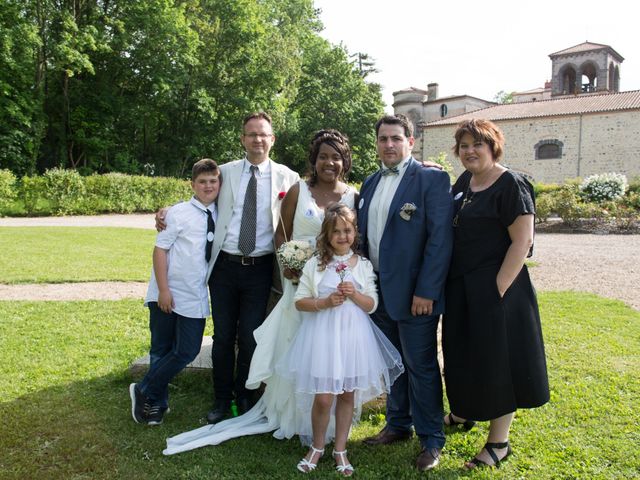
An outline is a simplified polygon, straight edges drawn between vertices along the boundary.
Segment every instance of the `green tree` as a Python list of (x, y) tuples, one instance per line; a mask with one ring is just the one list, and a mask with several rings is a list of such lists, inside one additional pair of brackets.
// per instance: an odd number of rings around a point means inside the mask
[(375, 60), (367, 54), (360, 52), (348, 56), (353, 59), (352, 61), (354, 65), (357, 69), (359, 73), (362, 78), (366, 78), (370, 74), (379, 72), (379, 70), (375, 68)]
[(265, 110), (271, 112), (278, 135), (274, 156), (297, 168), (304, 168), (308, 140), (312, 132), (323, 127), (339, 128), (351, 137), (356, 162), (356, 179), (366, 173), (375, 159), (372, 124), (383, 111), (379, 85), (366, 83), (364, 68), (374, 68), (366, 54), (361, 54), (362, 68), (351, 63), (344, 47), (333, 47), (319, 36), (322, 26), (311, 0), (0, 0), (0, 88), (3, 94), (0, 116), (0, 164), (21, 175), (58, 167), (75, 169), (83, 173), (117, 171), (131, 173), (153, 170), (158, 174), (183, 176), (197, 157), (210, 156), (224, 162), (242, 154), (239, 138), (242, 117), (250, 111)]
[(316, 27), (315, 13), (310, 0), (268, 1), (261, 2), (245, 1), (213, 0), (193, 3), (190, 15), (202, 46), (198, 52), (198, 61), (189, 78), (191, 93), (185, 97), (185, 111), (195, 129), (188, 142), (190, 148), (184, 152), (183, 163), (184, 167), (198, 154), (207, 154), (223, 161), (237, 158), (242, 151), (239, 139), (242, 118), (250, 111), (267, 110), (273, 114), (276, 125), (280, 124), (296, 91), (301, 68), (300, 47), (301, 39)]
[(40, 44), (36, 27), (29, 19), (33, 12), (24, 6), (23, 2), (15, 0), (0, 0), (0, 168), (10, 169), (21, 175), (31, 173), (35, 170), (35, 162), (42, 130), (41, 99), (38, 89), (34, 89), (35, 65), (33, 60)]
[(494, 102), (502, 104), (508, 104), (513, 103), (513, 94), (516, 92), (512, 92), (508, 93), (503, 90), (500, 90), (500, 91), (496, 93), (493, 99)]
[(374, 123), (383, 113), (383, 104), (379, 85), (366, 83), (355, 66), (350, 62), (347, 51), (341, 46), (333, 46), (319, 36), (309, 38), (303, 54), (302, 74), (296, 98), (291, 104), (281, 139), (275, 146), (278, 156), (282, 161), (298, 171), (306, 170), (309, 142), (314, 132), (322, 128), (336, 128), (349, 136), (352, 148), (353, 164), (351, 180), (360, 181), (377, 168)]

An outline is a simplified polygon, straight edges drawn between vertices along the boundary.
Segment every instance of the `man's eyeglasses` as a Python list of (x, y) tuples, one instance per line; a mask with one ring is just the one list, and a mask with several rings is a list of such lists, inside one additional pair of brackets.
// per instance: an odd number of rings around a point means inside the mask
[(261, 134), (255, 133), (249, 133), (243, 135), (251, 140), (255, 140), (257, 139), (261, 140), (265, 140), (273, 136), (271, 135), (273, 134), (259, 133)]

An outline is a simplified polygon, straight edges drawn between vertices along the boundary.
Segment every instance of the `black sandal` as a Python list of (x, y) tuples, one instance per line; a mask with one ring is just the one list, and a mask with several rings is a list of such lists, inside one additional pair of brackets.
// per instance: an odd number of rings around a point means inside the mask
[[(499, 467), (501, 462), (505, 461), (512, 452), (511, 448), (508, 441), (507, 442), (497, 443), (486, 443), (483, 448), (485, 449), (495, 463), (491, 465), (480, 459), (475, 456), (471, 461), (465, 463), (465, 468), (470, 470), (482, 464), (482, 465), (490, 467)], [(495, 452), (495, 449), (503, 449), (507, 447), (507, 452), (502, 459), (498, 458)]]
[(450, 427), (456, 427), (460, 425), (462, 425), (462, 426), (465, 431), (469, 431), (470, 430), (475, 426), (476, 422), (471, 420), (467, 420), (463, 422), (459, 422), (454, 419), (451, 411), (446, 417), (449, 423), (444, 422), (444, 425)]

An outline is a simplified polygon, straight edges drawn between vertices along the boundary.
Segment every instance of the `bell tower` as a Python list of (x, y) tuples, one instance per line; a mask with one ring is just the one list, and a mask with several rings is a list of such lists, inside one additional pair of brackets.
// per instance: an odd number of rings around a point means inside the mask
[(615, 93), (620, 91), (620, 65), (625, 59), (608, 45), (593, 43), (588, 41), (549, 55), (552, 61), (552, 96), (567, 95), (577, 95), (586, 93), (601, 92)]

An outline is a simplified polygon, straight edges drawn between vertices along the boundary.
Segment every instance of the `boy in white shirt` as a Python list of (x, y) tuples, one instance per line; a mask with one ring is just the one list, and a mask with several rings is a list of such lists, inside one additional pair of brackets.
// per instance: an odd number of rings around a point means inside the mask
[(216, 162), (210, 159), (202, 159), (195, 163), (192, 170), (192, 188), (195, 195), (188, 201), (179, 203), (170, 208), (166, 218), (167, 228), (157, 235), (153, 256), (153, 268), (145, 302), (150, 311), (150, 329), (151, 333), (150, 364), (148, 372), (140, 383), (132, 383), (129, 388), (132, 416), (136, 422), (159, 426), (168, 407), (168, 385), (171, 379), (195, 359), (200, 350), (206, 319), (210, 312), (207, 284), (217, 213), (215, 201), (220, 188), (221, 174)]

